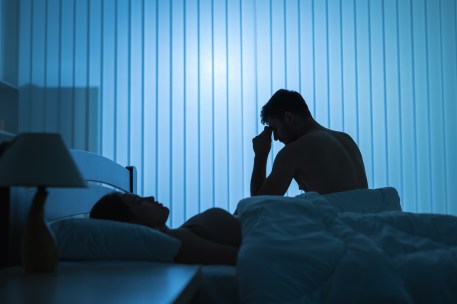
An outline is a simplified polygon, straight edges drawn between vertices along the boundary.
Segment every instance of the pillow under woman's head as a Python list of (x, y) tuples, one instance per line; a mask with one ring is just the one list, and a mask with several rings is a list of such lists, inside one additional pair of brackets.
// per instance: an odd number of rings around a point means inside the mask
[(180, 240), (167, 235), (159, 231), (140, 225), (109, 220), (89, 219), (68, 219), (56, 221), (50, 225), (59, 248), (60, 255), (60, 259), (65, 260), (143, 260), (167, 262), (172, 262), (179, 249), (181, 244)]
[(52, 224), (51, 227), (56, 237), (62, 259), (71, 260), (138, 260), (172, 261), (180, 246), (180, 241), (156, 229), (154, 225), (150, 225), (145, 221), (139, 221), (137, 205), (150, 204), (147, 209), (154, 212), (144, 212), (144, 215), (151, 218), (151, 222), (155, 222), (156, 213), (166, 220), (168, 215), (167, 208), (158, 203), (154, 203), (154, 197), (144, 198), (134, 194), (117, 192), (113, 192), (100, 198), (93, 207), (90, 213), (90, 219), (71, 219), (58, 221)]

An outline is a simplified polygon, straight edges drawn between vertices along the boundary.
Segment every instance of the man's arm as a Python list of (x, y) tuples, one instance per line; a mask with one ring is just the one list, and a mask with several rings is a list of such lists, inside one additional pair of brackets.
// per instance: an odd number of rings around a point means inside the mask
[(294, 162), (294, 158), (289, 155), (288, 151), (283, 149), (278, 153), (274, 162), (272, 170), (269, 176), (263, 181), (262, 185), (258, 188), (257, 192), (253, 194), (251, 189), (251, 195), (281, 195), (281, 196), (285, 194), (294, 176), (296, 169)]
[(266, 166), (268, 157), (265, 158), (263, 157), (254, 156), (254, 164), (251, 179), (250, 188), (251, 196), (258, 195), (259, 191), (265, 182), (266, 178)]
[(254, 153), (255, 154), (254, 161), (253, 171), (252, 172), (250, 188), (251, 196), (257, 195), (257, 194), (261, 187), (264, 183), (266, 178), (266, 168), (268, 157), (271, 147), (271, 138), (272, 130), (266, 126), (263, 131), (257, 136), (252, 140)]

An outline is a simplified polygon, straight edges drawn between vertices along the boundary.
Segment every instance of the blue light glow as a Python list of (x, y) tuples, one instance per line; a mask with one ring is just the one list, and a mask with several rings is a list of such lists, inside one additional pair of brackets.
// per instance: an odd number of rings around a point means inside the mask
[[(347, 132), (358, 142), (364, 157), (370, 187), (394, 186), (399, 190), (403, 208), (408, 211), (449, 213), (457, 215), (457, 137), (456, 102), (457, 72), (456, 25), (457, 6), (454, 0), (387, 1), (303, 0), (242, 1), (214, 0), (185, 1), (133, 0), (102, 1), (21, 0), (19, 40), (20, 131), (60, 131), (70, 146), (95, 151), (121, 163), (138, 166), (139, 194), (152, 195), (172, 207), (171, 225), (175, 227), (194, 214), (212, 206), (219, 206), (233, 211), (241, 198), (248, 196), (253, 156), (250, 139), (260, 131), (259, 110), (275, 90), (283, 87), (301, 92), (318, 121), (325, 126)], [(297, 186), (292, 185), (287, 195), (299, 194)], [(272, 157), (281, 149), (281, 144), (274, 143)]]

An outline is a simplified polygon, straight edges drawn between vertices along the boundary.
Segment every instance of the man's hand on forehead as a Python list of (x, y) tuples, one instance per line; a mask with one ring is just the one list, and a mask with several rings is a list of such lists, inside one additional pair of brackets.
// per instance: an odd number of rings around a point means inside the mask
[(270, 137), (273, 131), (273, 129), (271, 127), (267, 126), (265, 126), (264, 129), (264, 131), (262, 132), (269, 133)]

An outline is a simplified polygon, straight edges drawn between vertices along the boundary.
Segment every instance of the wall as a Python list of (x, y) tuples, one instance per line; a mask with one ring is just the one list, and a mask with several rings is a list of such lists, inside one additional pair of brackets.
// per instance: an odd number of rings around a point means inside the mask
[(19, 2), (16, 0), (0, 0), (0, 82), (6, 83), (10, 86), (15, 87), (18, 85), (18, 17)]
[(3, 130), (14, 133), (18, 132), (18, 92), (17, 88), (18, 78), (17, 54), (18, 50), (17, 40), (18, 34), (18, 24), (17, 20), (18, 8), (18, 3), (14, 0), (0, 0), (0, 130)]
[[(190, 1), (93, 0), (89, 1), (20, 0), (20, 129), (61, 132), (70, 146), (89, 150), (87, 135), (96, 132), (97, 143), (91, 149), (123, 164), (132, 164), (138, 167), (139, 193), (154, 196), (172, 208), (170, 224), (176, 226), (197, 212), (212, 206), (220, 206), (233, 211), (239, 199), (247, 196), (253, 157), (251, 140), (262, 128), (259, 119), (259, 109), (278, 88), (286, 88), (301, 91), (317, 120), (325, 126), (347, 132), (358, 142), (364, 157), (370, 187), (394, 186), (399, 190), (404, 210), (412, 211), (450, 213), (457, 214), (457, 162), (454, 156), (457, 151), (456, 126), (456, 3), (452, 0), (399, 0), (347, 1), (343, 0), (233, 1), (204, 0)], [(63, 88), (75, 91), (64, 99), (58, 94), (45, 94), (49, 90), (58, 92)], [(300, 193), (294, 183), (287, 194), (294, 195)], [(272, 157), (282, 147), (274, 143)], [(84, 125), (90, 115), (92, 128)], [(55, 107), (65, 103), (73, 108)], [(88, 109), (97, 109), (96, 115)]]
[(4, 0), (0, 0), (0, 81), (4, 78), (4, 74), (3, 69), (4, 71), (3, 62), (3, 52), (4, 46), (3, 39), (4, 33), (3, 35), (4, 27), (4, 8), (3, 10), (4, 3), (3, 5)]

